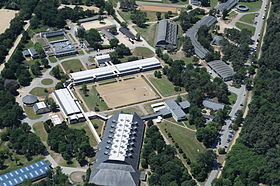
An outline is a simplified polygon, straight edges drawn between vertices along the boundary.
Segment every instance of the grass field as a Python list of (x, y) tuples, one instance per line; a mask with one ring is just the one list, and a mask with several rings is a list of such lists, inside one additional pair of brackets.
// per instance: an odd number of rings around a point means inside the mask
[(218, 0), (210, 0), (210, 4), (211, 8), (213, 8), (218, 4)]
[(232, 105), (236, 102), (237, 98), (237, 95), (235, 93), (231, 92), (232, 93), (228, 96), (230, 104)]
[(30, 94), (37, 96), (44, 97), (48, 95), (49, 93), (45, 88), (41, 87), (37, 87), (33, 88), (30, 92)]
[(256, 14), (252, 13), (254, 14), (247, 14), (241, 17), (240, 21), (247, 22), (245, 23), (253, 24), (255, 19)]
[[(196, 157), (197, 158), (199, 153), (207, 151), (206, 150), (206, 148), (197, 140), (195, 136), (196, 136), (195, 132), (189, 130), (185, 128), (181, 127), (177, 125), (172, 124), (168, 122), (164, 122), (158, 125), (165, 136), (168, 138), (167, 135), (165, 131), (165, 129), (170, 133), (175, 141), (189, 158), (190, 158), (191, 161), (196, 161)], [(171, 138), (170, 141), (171, 143)]]
[(74, 60), (70, 60), (62, 62), (61, 64), (66, 72), (68, 72), (68, 73), (72, 71), (75, 72), (83, 70), (85, 70), (85, 69), (82, 64), (80, 60), (76, 59), (72, 59)]
[(155, 55), (153, 51), (152, 52), (149, 48), (143, 47), (136, 47), (135, 49), (134, 47), (132, 54), (135, 56), (142, 56), (147, 58), (152, 57)]
[(81, 89), (80, 91), (81, 87), (79, 87), (80, 92), (79, 92), (83, 99), (85, 104), (87, 104), (88, 107), (93, 111), (95, 111), (95, 108), (97, 108), (101, 111), (107, 110), (108, 108), (107, 104), (103, 101), (101, 101), (98, 95), (98, 93), (95, 87), (91, 86), (88, 86), (89, 91), (87, 92), (88, 96), (85, 96), (82, 91)]
[[(27, 160), (25, 156), (23, 155), (16, 154), (14, 150), (12, 150), (9, 148), (7, 143), (0, 140), (0, 151), (9, 151), (10, 155), (11, 156), (4, 160), (4, 165), (2, 169), (0, 169), (0, 175), (10, 172), (16, 169), (20, 168), (24, 166), (29, 165), (36, 162), (44, 159), (44, 156), (40, 155), (36, 156), (33, 156), (31, 161)], [(14, 160), (18, 159), (17, 160), (17, 161)]]
[(36, 120), (37, 119), (39, 119), (43, 116), (41, 115), (36, 115), (36, 114), (33, 109), (33, 107), (24, 106), (24, 110), (29, 119)]
[(239, 2), (238, 4), (244, 5), (248, 7), (249, 9), (248, 13), (249, 12), (253, 12), (257, 11), (261, 8), (262, 2), (262, 0), (258, 0), (254, 2)]
[(78, 54), (74, 54), (70, 55), (57, 58), (60, 60), (67, 59), (72, 57), (76, 57), (77, 55)]
[(102, 129), (105, 123), (105, 122), (100, 119), (92, 119), (91, 121), (97, 132), (100, 137), (102, 134)]
[(237, 21), (235, 26), (241, 30), (244, 29), (246, 29), (252, 32), (253, 35), (255, 31), (255, 27), (253, 26), (251, 26), (238, 22)]
[(131, 107), (129, 108), (123, 109), (116, 111), (109, 112), (108, 115), (112, 115), (118, 112), (122, 111), (124, 113), (130, 113), (135, 112), (140, 116), (144, 116), (144, 113), (138, 108), (140, 107), (136, 107), (135, 105), (135, 107)]
[(156, 24), (152, 24), (148, 25), (146, 28), (142, 28), (135, 26), (133, 27), (135, 28), (137, 32), (139, 32), (142, 37), (152, 46), (154, 46), (154, 42), (156, 29)]
[(175, 86), (164, 76), (161, 77), (163, 78), (157, 78), (153, 76), (151, 76), (147, 78), (151, 81), (151, 82), (156, 88), (163, 96), (169, 96), (184, 92), (185, 91), (178, 92), (177, 93), (174, 89)]
[(51, 85), (53, 82), (53, 80), (49, 78), (45, 78), (47, 79), (44, 79), (40, 82), (44, 85)]
[(56, 58), (52, 56), (53, 57), (49, 57), (50, 62), (52, 63), (56, 63), (57, 61), (57, 59)]
[(43, 122), (38, 122), (33, 125), (33, 129), (38, 136), (40, 137), (41, 141), (46, 142), (47, 142), (48, 135), (44, 128)]
[(52, 37), (50, 37), (49, 36), (48, 41), (54, 41), (61, 40), (65, 38), (64, 36), (56, 36)]
[(29, 35), (30, 36), (34, 35), (34, 34), (47, 31), (47, 29), (50, 27), (46, 26), (40, 26), (36, 29), (30, 29), (30, 27), (27, 31)]

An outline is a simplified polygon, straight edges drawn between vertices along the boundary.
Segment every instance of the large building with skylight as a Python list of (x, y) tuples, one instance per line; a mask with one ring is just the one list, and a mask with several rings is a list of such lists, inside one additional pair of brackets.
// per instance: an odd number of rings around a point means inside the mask
[(120, 112), (115, 114), (107, 121), (103, 139), (99, 145), (98, 151), (96, 155), (96, 161), (94, 162), (89, 181), (89, 183), (93, 183), (97, 185), (120, 186), (138, 186), (140, 182), (140, 171), (138, 170), (140, 154), (141, 147), (143, 139), (144, 129), (144, 124), (140, 117), (135, 113), (129, 114), (125, 114)]

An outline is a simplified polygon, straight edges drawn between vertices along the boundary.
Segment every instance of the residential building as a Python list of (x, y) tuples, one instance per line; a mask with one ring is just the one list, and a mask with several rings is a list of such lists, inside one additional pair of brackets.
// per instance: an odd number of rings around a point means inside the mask
[(25, 181), (23, 180), (29, 179), (33, 182), (41, 179), (45, 177), (46, 177), (48, 171), (51, 169), (51, 165), (42, 160), (37, 162), (23, 167), (10, 172), (2, 175), (0, 177), (0, 186), (14, 186), (22, 184)]
[(34, 112), (37, 114), (43, 114), (49, 112), (50, 112), (50, 110), (45, 102), (37, 102), (39, 103), (35, 103), (35, 105), (33, 107)]
[(78, 101), (73, 94), (68, 88), (63, 88), (65, 89), (60, 89), (53, 92), (52, 95), (55, 101), (58, 105), (64, 117), (71, 123), (75, 123), (80, 121), (84, 121), (85, 119), (84, 115), (82, 113), (82, 109), (78, 102)]
[(224, 81), (228, 81), (232, 79), (235, 73), (231, 66), (226, 64), (226, 63), (221, 60), (217, 60), (209, 62), (208, 61), (208, 66), (221, 77)]
[(186, 119), (186, 115), (184, 111), (182, 109), (175, 101), (176, 100), (170, 99), (168, 100), (167, 100), (164, 102), (167, 109), (171, 112), (172, 116), (176, 121), (180, 121)]
[(87, 82), (98, 81), (102, 80), (130, 74), (137, 73), (145, 71), (152, 70), (157, 68), (161, 68), (161, 65), (158, 59), (153, 57), (154, 58), (148, 58), (134, 61), (130, 62), (113, 65), (107, 66), (105, 67), (88, 70), (72, 73), (71, 72), (70, 76), (74, 84), (79, 84)]
[(140, 182), (140, 172), (138, 169), (142, 143), (143, 139), (144, 129), (144, 124), (140, 117), (135, 113), (129, 114), (125, 114), (120, 112), (115, 114), (107, 121), (102, 141), (99, 144), (98, 151), (96, 155), (96, 159), (91, 170), (91, 174), (88, 182), (96, 185), (117, 186), (138, 186)]
[(168, 46), (170, 46), (173, 48), (177, 48), (177, 43), (178, 27), (177, 23), (170, 20), (165, 19), (158, 21), (156, 35), (155, 46), (165, 48)]

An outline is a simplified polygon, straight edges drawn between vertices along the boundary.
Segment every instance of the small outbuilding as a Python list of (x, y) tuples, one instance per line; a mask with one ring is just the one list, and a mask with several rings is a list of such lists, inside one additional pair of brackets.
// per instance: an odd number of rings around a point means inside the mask
[(33, 59), (37, 58), (39, 56), (37, 52), (34, 47), (30, 47), (32, 48), (29, 48), (21, 53), (24, 55), (22, 56), (27, 57), (31, 57)]
[(29, 106), (33, 106), (36, 102), (37, 104), (38, 100), (36, 96), (32, 95), (26, 95), (28, 96), (24, 96), (22, 99), (22, 101), (25, 105)]
[(221, 36), (218, 35), (214, 36), (212, 41), (211, 42), (212, 45), (220, 46), (221, 44), (221, 42), (224, 38)]
[(45, 102), (37, 102), (39, 103), (35, 103), (33, 107), (34, 112), (37, 114), (43, 114), (49, 112), (50, 110)]

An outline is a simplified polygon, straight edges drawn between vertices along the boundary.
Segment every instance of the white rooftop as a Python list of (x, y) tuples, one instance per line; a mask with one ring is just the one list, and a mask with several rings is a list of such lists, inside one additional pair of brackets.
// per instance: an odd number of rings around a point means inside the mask
[(45, 102), (39, 102), (35, 104), (39, 110), (40, 109), (47, 108), (47, 106)]
[(98, 60), (109, 59), (110, 57), (110, 55), (109, 54), (105, 54), (103, 55), (95, 56), (95, 59)]
[(125, 161), (126, 154), (129, 138), (130, 133), (132, 125), (133, 117), (133, 115), (131, 114), (119, 114), (118, 120), (116, 123), (115, 133), (113, 137), (113, 139), (111, 149), (109, 157), (109, 160)]

